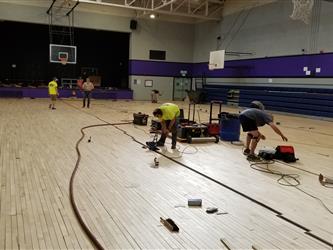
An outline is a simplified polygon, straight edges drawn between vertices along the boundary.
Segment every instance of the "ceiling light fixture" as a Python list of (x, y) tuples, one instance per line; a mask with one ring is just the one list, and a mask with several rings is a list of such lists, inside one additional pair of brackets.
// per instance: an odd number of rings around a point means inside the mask
[(153, 19), (155, 19), (155, 14), (150, 14), (150, 18)]

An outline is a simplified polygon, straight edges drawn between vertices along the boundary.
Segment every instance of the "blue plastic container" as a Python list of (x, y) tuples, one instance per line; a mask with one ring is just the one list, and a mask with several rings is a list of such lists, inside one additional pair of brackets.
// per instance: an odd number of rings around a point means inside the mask
[(225, 141), (239, 141), (240, 135), (240, 121), (238, 117), (238, 114), (231, 114), (223, 112), (220, 116), (220, 138)]

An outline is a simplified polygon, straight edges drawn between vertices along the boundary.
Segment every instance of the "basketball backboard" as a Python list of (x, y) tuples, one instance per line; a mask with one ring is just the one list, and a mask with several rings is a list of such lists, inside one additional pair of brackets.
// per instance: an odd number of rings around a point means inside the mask
[(77, 50), (76, 46), (63, 45), (55, 44), (50, 44), (50, 62), (53, 63), (62, 63), (64, 59), (68, 61), (65, 62), (68, 64), (76, 64), (76, 48)]
[(219, 69), (223, 69), (224, 67), (225, 54), (225, 50), (219, 50), (217, 51), (212, 51), (210, 52), (209, 61), (209, 66), (208, 64), (209, 70)]

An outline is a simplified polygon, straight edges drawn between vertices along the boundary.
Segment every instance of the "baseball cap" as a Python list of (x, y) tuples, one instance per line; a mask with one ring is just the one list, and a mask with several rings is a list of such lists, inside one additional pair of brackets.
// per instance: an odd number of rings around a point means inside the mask
[(265, 108), (263, 104), (259, 101), (252, 101), (250, 107), (252, 108), (256, 108), (262, 110), (266, 109)]

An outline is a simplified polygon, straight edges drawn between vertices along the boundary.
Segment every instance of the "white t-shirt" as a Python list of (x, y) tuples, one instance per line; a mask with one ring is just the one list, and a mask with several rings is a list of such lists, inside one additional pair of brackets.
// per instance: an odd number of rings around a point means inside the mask
[(92, 82), (84, 82), (82, 87), (84, 91), (90, 91), (94, 89), (94, 86)]

